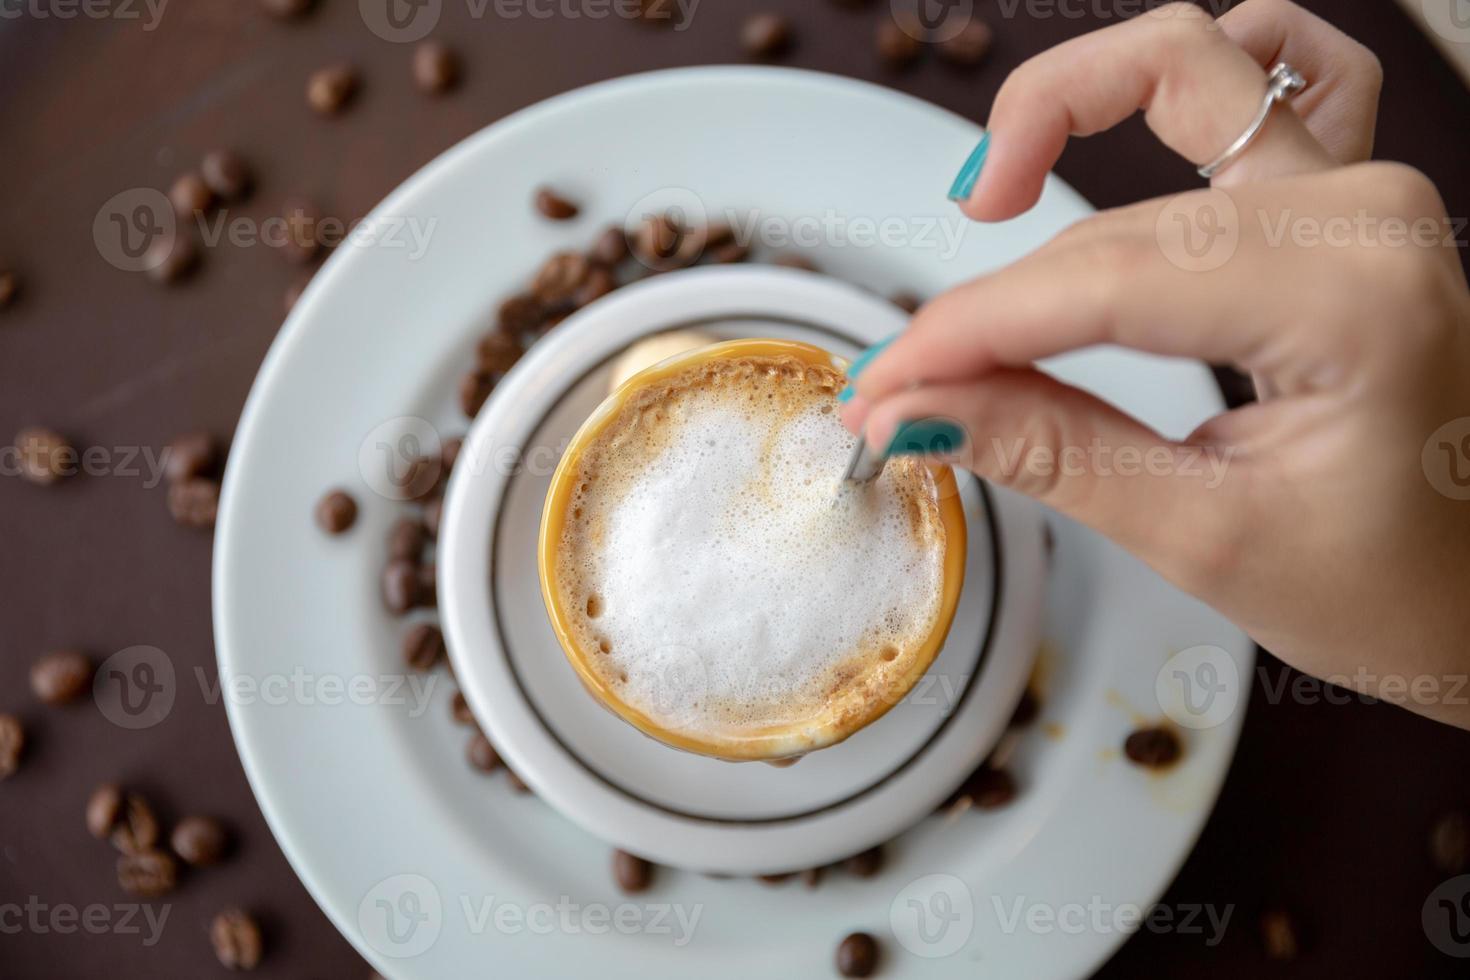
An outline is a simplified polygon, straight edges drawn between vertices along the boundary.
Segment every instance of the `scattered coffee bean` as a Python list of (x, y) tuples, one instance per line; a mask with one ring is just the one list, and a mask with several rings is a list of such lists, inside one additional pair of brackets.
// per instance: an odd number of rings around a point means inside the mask
[(803, 870), (800, 874), (800, 878), (803, 884), (808, 888), (814, 888), (819, 885), (823, 874), (823, 869), (819, 867), (816, 867)]
[(170, 845), (174, 853), (191, 866), (206, 867), (218, 864), (225, 856), (229, 848), (229, 835), (221, 822), (209, 816), (190, 816), (180, 820), (171, 833)]
[(0, 780), (7, 778), (18, 770), (24, 752), (26, 736), (24, 727), (19, 718), (10, 714), (0, 714)]
[(436, 565), (432, 563), (425, 563), (420, 565), (418, 569), (419, 591), (419, 606), (426, 608), (437, 608), (437, 576)]
[(209, 475), (214, 471), (219, 459), (218, 446), (212, 435), (203, 431), (178, 435), (165, 448), (165, 474), (170, 482), (177, 482)]
[(992, 45), (993, 33), (989, 25), (972, 14), (960, 31), (953, 36), (939, 42), (937, 46), (940, 57), (952, 64), (963, 67), (973, 67), (978, 65), (984, 60)]
[(421, 561), (423, 552), (429, 540), (427, 531), (422, 522), (410, 517), (403, 517), (395, 523), (389, 535), (389, 554), (390, 560), (410, 562), (416, 564)]
[(186, 232), (179, 230), (173, 235), (158, 239), (144, 255), (144, 266), (150, 278), (155, 282), (166, 285), (181, 281), (196, 269), (200, 260), (199, 250)]
[(310, 11), (314, 4), (314, 0), (261, 0), (261, 4), (267, 13), (281, 19), (291, 19), (303, 16)]
[(593, 260), (610, 268), (616, 266), (628, 256), (629, 250), (626, 232), (619, 226), (610, 226), (602, 232), (592, 246), (589, 255)]
[(1159, 769), (1168, 767), (1178, 761), (1182, 754), (1182, 748), (1178, 736), (1170, 729), (1162, 727), (1147, 727), (1131, 732), (1125, 741), (1124, 750), (1128, 759), (1142, 766)]
[(44, 704), (55, 706), (67, 704), (79, 699), (90, 688), (93, 672), (91, 660), (84, 654), (75, 650), (56, 650), (45, 653), (32, 664), (30, 671), (30, 681), (33, 692)]
[(960, 798), (968, 798), (972, 806), (978, 809), (995, 809), (1006, 805), (1013, 801), (1017, 795), (1017, 787), (1013, 776), (1005, 768), (993, 768), (988, 764), (984, 764), (969, 776), (958, 792)]
[(1299, 951), (1299, 938), (1295, 924), (1290, 916), (1283, 910), (1276, 909), (1266, 912), (1262, 917), (1260, 925), (1263, 943), (1268, 958), (1278, 961), (1289, 961), (1295, 959)]
[(647, 267), (657, 270), (666, 270), (679, 267), (679, 261), (686, 257), (679, 254), (685, 235), (685, 228), (667, 213), (648, 217), (638, 225), (630, 243), (631, 250), (636, 258)]
[(239, 154), (227, 149), (218, 149), (208, 153), (202, 160), (201, 169), (203, 181), (216, 197), (225, 202), (233, 202), (241, 200), (248, 196), (254, 183), (253, 174), (248, 164)]
[(283, 313), (289, 314), (300, 299), (312, 279), (310, 273), (299, 276), (288, 285), (283, 295)]
[(1023, 692), (1008, 723), (1008, 727), (1012, 729), (1018, 729), (1027, 727), (1033, 723), (1040, 713), (1040, 700), (1029, 686)]
[(918, 296), (910, 292), (902, 291), (893, 294), (888, 298), (891, 303), (909, 314), (915, 313), (922, 304)]
[(452, 719), (457, 723), (463, 725), (475, 725), (476, 721), (466, 699), (461, 691), (456, 691), (452, 697), (450, 706)]
[(168, 505), (171, 515), (179, 525), (190, 528), (205, 529), (213, 527), (217, 516), (220, 490), (220, 483), (212, 479), (194, 478), (172, 484), (168, 491)]
[(431, 537), (437, 539), (441, 521), (444, 502), (443, 497), (433, 497), (425, 504), (423, 514), (423, 524)]
[(439, 455), (418, 457), (412, 461), (401, 484), (398, 489), (405, 500), (421, 501), (433, 495), (441, 494), (447, 482), (448, 472), (443, 465)]
[(452, 437), (444, 440), (441, 445), (441, 464), (446, 474), (450, 473), (457, 462), (463, 447), (463, 437)]
[(117, 875), (120, 886), (128, 893), (143, 898), (159, 897), (173, 890), (177, 880), (177, 863), (171, 855), (159, 850), (149, 850), (141, 853), (120, 855), (117, 864)]
[(775, 886), (783, 884), (793, 877), (793, 872), (758, 875), (755, 878), (761, 883), (770, 886)]
[(836, 952), (836, 968), (843, 977), (854, 978), (863, 978), (871, 976), (876, 968), (879, 954), (878, 944), (872, 935), (862, 932), (854, 932), (845, 937), (840, 943)]
[(390, 561), (384, 570), (382, 582), (384, 602), (387, 609), (397, 615), (402, 615), (419, 605), (419, 588), (418, 565), (409, 561), (396, 559)]
[(876, 35), (876, 46), (879, 58), (886, 67), (897, 70), (910, 66), (918, 57), (922, 50), (922, 44), (914, 34), (907, 30), (892, 18), (886, 18), (880, 22)]
[(1464, 813), (1453, 812), (1445, 815), (1437, 822), (1432, 832), (1430, 843), (1431, 855), (1437, 868), (1448, 874), (1460, 874), (1470, 865), (1470, 822)]
[(527, 293), (512, 296), (503, 302), (498, 310), (497, 321), (499, 331), (516, 338), (539, 329), (546, 316), (546, 312), (534, 295)]
[(884, 864), (884, 852), (881, 844), (848, 858), (842, 864), (848, 873), (860, 878), (867, 878), (875, 876), (882, 868)]
[(534, 204), (538, 212), (550, 220), (559, 221), (569, 220), (577, 216), (580, 212), (580, 208), (574, 203), (546, 186), (537, 190), (534, 197)]
[(744, 261), (750, 256), (750, 247), (736, 242), (729, 242), (713, 248), (708, 252), (711, 261), (717, 264), (731, 264)]
[(418, 623), (413, 626), (405, 636), (403, 643), (403, 657), (408, 666), (418, 671), (427, 671), (439, 663), (446, 653), (445, 643), (441, 630), (430, 623)]
[(125, 798), (110, 838), (113, 845), (124, 854), (137, 855), (153, 849), (159, 840), (160, 832), (159, 823), (147, 801), (140, 794), (128, 793)]
[(508, 785), (513, 792), (519, 795), (526, 795), (532, 793), (529, 785), (524, 782), (518, 774), (506, 766), (506, 770), (505, 777)]
[(533, 281), (532, 290), (545, 307), (555, 307), (573, 302), (577, 292), (586, 281), (594, 266), (583, 253), (572, 251), (554, 253), (542, 264)]
[(107, 840), (116, 828), (123, 806), (123, 792), (117, 784), (104, 784), (97, 787), (89, 798), (86, 809), (86, 825), (90, 834), (100, 840)]
[(329, 534), (334, 535), (341, 534), (350, 528), (355, 522), (358, 510), (357, 503), (351, 495), (341, 490), (335, 490), (326, 494), (318, 503), (315, 514), (318, 525)]
[(787, 52), (792, 41), (792, 31), (790, 22), (782, 15), (771, 13), (758, 13), (747, 18), (741, 29), (741, 43), (747, 54), (757, 58), (773, 58)]
[(298, 264), (310, 263), (321, 250), (321, 240), (317, 230), (321, 220), (320, 212), (312, 203), (302, 200), (294, 200), (287, 203), (283, 215), (286, 225), (286, 236), (282, 247), (287, 258)]
[(214, 194), (201, 175), (193, 172), (186, 172), (176, 179), (169, 192), (169, 199), (176, 213), (181, 217), (190, 218), (196, 214), (208, 211), (214, 200)]
[(476, 769), (482, 772), (491, 772), (498, 768), (501, 763), (497, 752), (487, 738), (481, 733), (476, 732), (471, 738), (467, 745), (466, 756), (471, 765)]
[(619, 888), (626, 894), (634, 894), (644, 892), (651, 886), (654, 875), (654, 865), (647, 860), (622, 850), (613, 850), (612, 865), (614, 878)]
[(210, 938), (215, 954), (223, 967), (233, 970), (253, 970), (261, 960), (263, 947), (261, 930), (255, 920), (241, 909), (228, 909), (215, 916), (210, 927)]
[(503, 329), (496, 329), (485, 335), (481, 340), (477, 348), (477, 364), (483, 371), (502, 374), (509, 371), (523, 354), (523, 347), (515, 334)]
[(0, 310), (8, 307), (14, 302), (19, 293), (20, 287), (19, 277), (13, 272), (8, 270), (0, 270)]
[(811, 259), (796, 253), (786, 253), (774, 259), (773, 264), (782, 267), (795, 269), (810, 272), (819, 272), (818, 266)]
[(476, 369), (463, 376), (460, 382), (458, 395), (461, 409), (467, 418), (475, 418), (501, 377), (499, 373)]
[(47, 428), (33, 427), (20, 431), (15, 439), (20, 475), (29, 482), (40, 485), (51, 485), (73, 472), (78, 458), (77, 452), (63, 435)]
[(461, 66), (457, 55), (443, 43), (430, 40), (419, 44), (414, 51), (412, 65), (414, 79), (419, 89), (426, 94), (441, 94), (453, 88), (458, 82)]
[(573, 297), (573, 303), (578, 309), (589, 304), (613, 291), (618, 286), (613, 273), (602, 265), (592, 265), (583, 282)]
[(309, 77), (307, 89), (307, 100), (310, 107), (320, 115), (330, 116), (341, 112), (352, 98), (358, 87), (358, 76), (352, 65), (338, 64), (319, 69)]

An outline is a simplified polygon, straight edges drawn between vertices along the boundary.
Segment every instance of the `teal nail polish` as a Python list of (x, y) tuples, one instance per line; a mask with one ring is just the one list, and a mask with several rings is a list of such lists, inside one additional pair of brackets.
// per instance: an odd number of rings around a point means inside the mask
[(836, 396), (839, 402), (844, 404), (852, 400), (856, 393), (854, 388), (850, 383)]
[(987, 132), (978, 143), (964, 163), (954, 180), (948, 194), (949, 199), (953, 201), (961, 201), (969, 197), (977, 182), (988, 154), (990, 134)]
[(958, 451), (966, 442), (965, 432), (956, 424), (948, 420), (932, 418), (901, 423), (896, 430), (885, 452), (885, 456), (945, 455)]
[(871, 346), (858, 355), (852, 362), (847, 371), (848, 379), (856, 379), (866, 367), (896, 339), (899, 334), (895, 334)]

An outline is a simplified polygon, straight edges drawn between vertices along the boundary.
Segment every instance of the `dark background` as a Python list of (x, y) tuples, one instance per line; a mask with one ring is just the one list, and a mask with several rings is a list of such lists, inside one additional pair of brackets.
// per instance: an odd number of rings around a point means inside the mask
[[(236, 147), (256, 166), (260, 190), (235, 212), (265, 218), (288, 197), (308, 196), (330, 214), (359, 217), (407, 176), (456, 141), (526, 105), (589, 82), (653, 68), (743, 60), (738, 27), (756, 5), (706, 0), (683, 34), (620, 20), (471, 20), (464, 3), (448, 0), (436, 33), (464, 55), (466, 79), (453, 96), (429, 101), (412, 86), (409, 45), (388, 44), (366, 30), (352, 0), (323, 0), (309, 17), (290, 24), (265, 17), (254, 0), (174, 0), (152, 33), (133, 20), (0, 19), (0, 263), (23, 276), (21, 300), (0, 314), (0, 440), (33, 423), (61, 429), (78, 445), (161, 447), (177, 433), (204, 427), (227, 439), (282, 314), (282, 292), (298, 273), (269, 248), (217, 249), (191, 281), (168, 289), (102, 262), (90, 234), (99, 205), (123, 188), (168, 185), (213, 147)], [(150, 950), (133, 935), (0, 934), (0, 977), (193, 977), (220, 973), (205, 935), (213, 912), (236, 903), (260, 911), (270, 942), (261, 977), (364, 976), (369, 972), (296, 881), (259, 815), (240, 768), (221, 706), (182, 696), (166, 722), (140, 733), (113, 728), (90, 703), (47, 710), (28, 691), (28, 664), (45, 649), (74, 645), (102, 658), (133, 643), (162, 647), (191, 680), (195, 665), (215, 674), (209, 603), (210, 536), (174, 525), (158, 488), (137, 479), (79, 477), (47, 490), (8, 477), (0, 480), (0, 706), (24, 718), (32, 741), (21, 772), (0, 784), (0, 902), (122, 903), (110, 848), (86, 835), (83, 806), (95, 783), (116, 779), (146, 790), (167, 819), (197, 810), (227, 816), (240, 838), (238, 857), (218, 870), (193, 874), (176, 896), (163, 941)], [(1428, 858), (1428, 831), (1442, 813), (1470, 808), (1470, 736), (1383, 705), (1267, 702), (1259, 676), (1238, 756), (1203, 839), (1164, 901), (1235, 904), (1237, 914), (1219, 947), (1207, 949), (1199, 936), (1139, 934), (1100, 975), (1234, 977), (1245, 973), (1304, 977), (1465, 976), (1465, 965), (1434, 950), (1419, 924), (1422, 901), (1445, 876)], [(1403, 12), (1388, 1), (1328, 4), (1308, 4), (1377, 51), (1387, 73), (1376, 155), (1417, 165), (1439, 185), (1452, 216), (1470, 214), (1470, 100), (1462, 83)], [(980, 121), (1007, 71), (1032, 54), (1097, 25), (1095, 18), (1005, 19), (991, 9), (996, 45), (982, 69), (962, 72), (929, 57), (905, 73), (881, 69), (872, 39), (886, 3), (852, 11), (814, 0), (773, 0), (758, 7), (789, 13), (798, 35), (788, 63), (887, 83)], [(1071, 145), (1057, 170), (1100, 208), (1198, 186), (1191, 167), (1157, 146), (1137, 119), (1113, 132)], [(310, 71), (343, 58), (363, 69), (363, 91), (343, 116), (323, 121), (308, 110), (302, 93)], [(1299, 925), (1304, 949), (1293, 964), (1267, 961), (1256, 924), (1262, 908), (1284, 906)], [(1274, 681), (1285, 668), (1267, 655), (1262, 668)]]

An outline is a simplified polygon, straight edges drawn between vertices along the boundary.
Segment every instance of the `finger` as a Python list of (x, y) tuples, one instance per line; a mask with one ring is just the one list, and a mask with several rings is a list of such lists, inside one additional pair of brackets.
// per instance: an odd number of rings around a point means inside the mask
[[(871, 407), (866, 437), (879, 450), (928, 449), (942, 419), (963, 434), (955, 451), (944, 456), (996, 484), (1022, 492), (1103, 533), (1177, 581), (1199, 556), (1181, 538), (1226, 529), (1235, 487), (1227, 480), (1234, 456), (1215, 446), (1184, 447), (1167, 441), (1141, 423), (1091, 395), (1034, 371), (1002, 371), (972, 384), (935, 386), (897, 393)], [(907, 433), (919, 432), (917, 443)]]
[(1362, 162), (1371, 156), (1383, 75), (1379, 61), (1374, 52), (1315, 15), (1287, 0), (1250, 0), (1224, 14), (1218, 22), (1225, 33), (1260, 65), (1267, 68), (1281, 61), (1291, 64), (1311, 82), (1293, 101), (1291, 105), (1311, 133), (1338, 163)]
[[(1036, 203), (1045, 179), (1071, 135), (1086, 136), (1110, 128), (1142, 108), (1149, 127), (1168, 146), (1197, 166), (1211, 161), (1243, 133), (1259, 109), (1266, 90), (1266, 72), (1204, 12), (1191, 4), (1170, 4), (1111, 27), (1073, 39), (1026, 62), (1007, 79), (995, 101), (988, 126), (989, 146), (977, 183), (961, 206), (971, 218), (992, 221), (1013, 217)], [(1216, 178), (1222, 184), (1323, 169), (1334, 162), (1292, 111), (1278, 105), (1251, 146)]]

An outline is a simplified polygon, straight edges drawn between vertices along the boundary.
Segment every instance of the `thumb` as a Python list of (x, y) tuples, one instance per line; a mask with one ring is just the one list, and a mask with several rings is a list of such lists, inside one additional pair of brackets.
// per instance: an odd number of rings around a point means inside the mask
[(1227, 540), (1238, 482), (1229, 479), (1234, 453), (1228, 446), (1174, 443), (1094, 396), (1032, 369), (998, 371), (973, 382), (918, 387), (899, 392), (872, 404), (858, 398), (844, 408), (843, 420), (851, 428), (864, 428), (870, 445), (890, 455), (929, 455), (960, 465), (997, 485), (1021, 492), (1110, 537), (1180, 585), (1198, 582), (1200, 571), (1212, 565), (1210, 542)]

